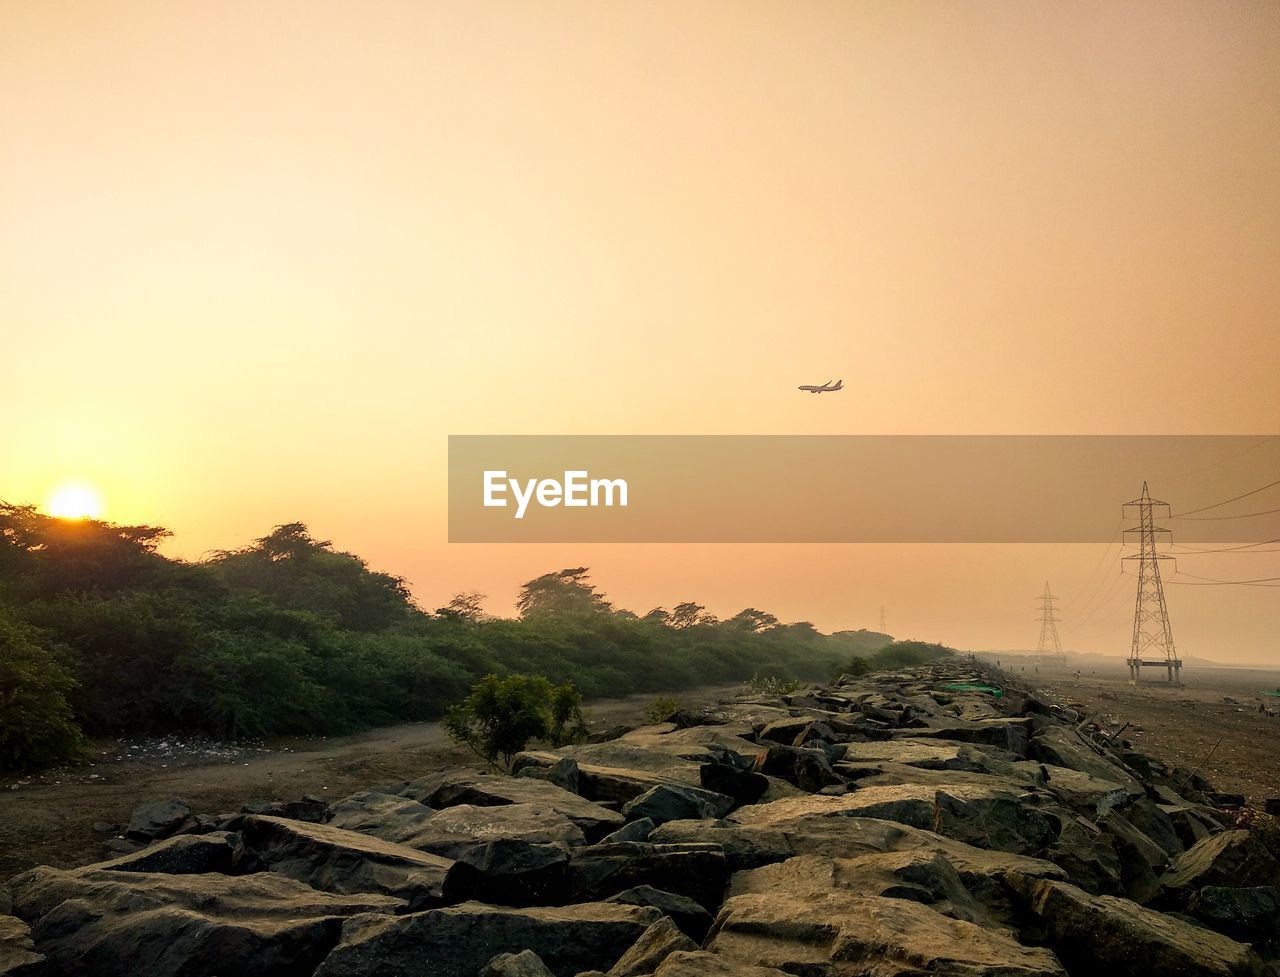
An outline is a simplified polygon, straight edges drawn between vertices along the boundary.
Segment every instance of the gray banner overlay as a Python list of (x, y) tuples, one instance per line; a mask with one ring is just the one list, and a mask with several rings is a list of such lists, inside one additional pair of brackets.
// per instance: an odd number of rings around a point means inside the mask
[(449, 437), (449, 538), (451, 542), (871, 542), (1006, 543), (1107, 542), (1135, 521), (1136, 509), (1121, 510), (1149, 484), (1150, 496), (1167, 504), (1154, 507), (1155, 520), (1178, 542), (1253, 543), (1280, 537), (1280, 486), (1265, 487), (1280, 480), (1280, 437), (1267, 435), (1049, 436), (453, 436)]

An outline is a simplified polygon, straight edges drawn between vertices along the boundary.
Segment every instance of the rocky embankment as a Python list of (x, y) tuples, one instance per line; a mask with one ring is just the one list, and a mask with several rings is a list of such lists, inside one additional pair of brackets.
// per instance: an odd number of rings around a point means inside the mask
[(957, 660), (900, 673), (868, 676), (778, 699), (743, 699), (586, 745), (519, 755), (512, 777), (461, 769), (363, 792), (339, 801), (250, 806), (236, 815), (198, 815), (178, 800), (142, 805), (128, 829), (141, 849), (74, 871), (39, 867), (9, 881), (0, 897), (0, 975), (114, 977), (561, 977), (825, 975), (995, 977), (1280, 974), (1280, 861), (1266, 831), (1245, 829), (1204, 780), (1077, 727), (1031, 694), (964, 689), (991, 677)]

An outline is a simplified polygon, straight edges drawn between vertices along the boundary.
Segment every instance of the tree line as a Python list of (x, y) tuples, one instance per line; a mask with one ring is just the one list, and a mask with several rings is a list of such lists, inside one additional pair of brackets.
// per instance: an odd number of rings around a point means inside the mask
[(283, 524), (248, 545), (191, 562), (165, 557), (156, 548), (170, 533), (159, 527), (49, 518), (32, 507), (0, 504), (0, 769), (33, 769), (76, 759), (90, 736), (184, 732), (231, 738), (344, 733), (379, 725), (440, 718), (487, 676), (529, 672), (556, 684), (570, 682), (587, 698), (677, 690), (764, 674), (818, 681), (885, 646), (889, 636), (863, 630), (823, 634), (806, 622), (786, 623), (754, 607), (721, 621), (692, 601), (638, 615), (614, 606), (582, 567), (560, 570), (529, 581), (518, 591), (516, 619), (485, 615), (480, 594), (464, 593), (432, 612), (416, 605), (403, 578), (373, 570), (360, 558), (312, 536), (302, 523)]

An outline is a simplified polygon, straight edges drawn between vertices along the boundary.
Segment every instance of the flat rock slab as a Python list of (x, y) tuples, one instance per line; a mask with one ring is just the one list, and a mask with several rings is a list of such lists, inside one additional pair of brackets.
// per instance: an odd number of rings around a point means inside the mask
[(413, 837), (423, 823), (435, 812), (430, 808), (410, 798), (378, 791), (365, 791), (347, 797), (331, 806), (329, 824), (334, 827), (356, 831), (397, 843), (403, 843), (405, 839)]
[(906, 899), (876, 897), (838, 890), (819, 895), (751, 894), (729, 898), (716, 919), (706, 949), (751, 965), (764, 965), (808, 977), (845, 977), (856, 974), (872, 974), (878, 977), (917, 977), (922, 973), (964, 975), (968, 977), (1066, 977), (1066, 972), (1051, 950), (1023, 946), (1005, 934), (944, 916), (928, 907)]
[(657, 909), (609, 903), (590, 903), (561, 907), (505, 908), (470, 901), (461, 905), (391, 918), (375, 916), (354, 917), (343, 926), (341, 941), (315, 971), (315, 977), (360, 977), (400, 975), (416, 977), (473, 977), (497, 954), (532, 950), (556, 977), (570, 977), (584, 970), (608, 970), (651, 924), (663, 917)]
[(235, 977), (302, 977), (309, 974), (339, 939), (343, 918), (359, 914), (391, 914), (405, 908), (402, 900), (377, 895), (343, 896), (324, 893), (296, 881), (269, 873), (238, 877), (217, 874), (176, 876), (156, 873), (98, 871), (75, 873), (40, 867), (9, 881), (15, 913), (31, 924), (36, 950), (48, 957), (51, 973), (100, 977), (226, 977), (232, 964)]
[(791, 977), (784, 972), (773, 968), (750, 965), (734, 959), (703, 951), (676, 951), (667, 957), (654, 972), (654, 977)]
[(465, 769), (445, 772), (439, 775), (411, 783), (400, 793), (433, 808), (446, 808), (459, 805), (468, 805), (480, 807), (519, 804), (532, 804), (551, 809), (576, 824), (588, 838), (597, 839), (621, 827), (624, 820), (620, 814), (546, 781), (533, 778), (491, 775)]
[(138, 851), (77, 870), (81, 872), (101, 870), (116, 871), (155, 872), (171, 874), (231, 873), (240, 848), (224, 831), (200, 835), (179, 835), (162, 840)]
[(497, 841), (516, 840), (537, 844), (585, 845), (586, 839), (581, 829), (564, 815), (544, 805), (520, 803), (498, 806), (458, 805), (433, 812), (431, 816), (418, 823), (400, 841), (409, 847), (455, 859), (475, 846)]
[(839, 747), (843, 754), (840, 758), (841, 764), (860, 764), (886, 762), (937, 770), (962, 770), (987, 773), (998, 772), (992, 766), (1001, 761), (1008, 763), (1017, 760), (1016, 756), (1005, 751), (979, 747), (970, 744), (925, 738), (910, 738), (862, 742), (850, 742)]
[(345, 829), (275, 817), (245, 815), (232, 820), (231, 827), (240, 834), (245, 851), (268, 869), (323, 891), (342, 894), (375, 893), (403, 899), (413, 911), (443, 904), (443, 881), (454, 861), (450, 859)]
[(1040, 879), (1023, 887), (1030, 909), (1043, 920), (1051, 943), (1074, 972), (1106, 974), (1111, 977), (1148, 977), (1157, 973), (1184, 977), (1246, 977), (1260, 972), (1259, 962), (1249, 947), (1219, 934), (1116, 897), (1094, 896), (1066, 883)]

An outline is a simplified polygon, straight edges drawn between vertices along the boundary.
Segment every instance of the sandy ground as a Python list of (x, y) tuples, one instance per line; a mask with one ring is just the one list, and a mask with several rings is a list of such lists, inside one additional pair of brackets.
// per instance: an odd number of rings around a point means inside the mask
[(1187, 667), (1182, 670), (1182, 688), (1170, 687), (1153, 668), (1141, 686), (1129, 686), (1127, 670), (1121, 661), (1113, 664), (1083, 663), (1078, 681), (1073, 670), (1049, 669), (1006, 657), (1000, 661), (1009, 678), (1037, 687), (1059, 703), (1073, 705), (1104, 723), (1107, 731), (1115, 731), (1127, 722), (1131, 724), (1122, 734), (1135, 748), (1166, 762), (1191, 769), (1203, 762), (1200, 772), (1220, 791), (1244, 794), (1250, 806), (1260, 808), (1266, 798), (1280, 798), (1280, 717), (1259, 713), (1260, 704), (1280, 712), (1280, 698), (1262, 695), (1260, 690), (1280, 690), (1280, 670), (1209, 667)]
[[(123, 828), (137, 803), (150, 798), (183, 797), (200, 813), (236, 812), (248, 800), (293, 800), (309, 794), (332, 800), (378, 785), (413, 779), (456, 764), (481, 765), (477, 757), (453, 745), (438, 723), (415, 723), (375, 730), (348, 737), (282, 740), (259, 744), (216, 744), (177, 737), (132, 741), (105, 740), (93, 744), (97, 761), (87, 766), (50, 771), (39, 778), (0, 780), (0, 881), (40, 863), (67, 868), (107, 858), (103, 843), (117, 832), (95, 830), (95, 823)], [(592, 729), (626, 722), (639, 723), (653, 694), (589, 703), (588, 714)], [(696, 689), (674, 697), (684, 706), (693, 707), (734, 694), (738, 687)]]

